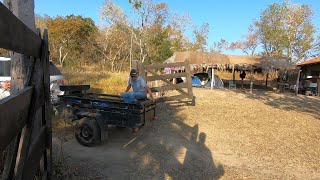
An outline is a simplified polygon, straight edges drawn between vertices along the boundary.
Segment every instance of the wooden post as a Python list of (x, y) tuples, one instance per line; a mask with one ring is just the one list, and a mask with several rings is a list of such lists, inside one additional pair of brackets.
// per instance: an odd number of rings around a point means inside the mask
[(147, 76), (145, 69), (142, 63), (142, 62), (139, 61), (139, 67), (138, 67), (140, 75), (144, 80), (146, 80), (146, 76)]
[[(29, 80), (30, 70), (31, 68), (29, 58), (19, 53), (14, 53), (11, 57), (11, 87), (10, 91), (11, 95), (18, 94), (19, 91), (24, 89), (27, 85)], [(22, 22), (32, 30), (35, 31), (35, 26), (34, 5), (34, 0), (26, 0), (22, 3), (16, 0), (15, 1), (5, 0), (4, 3)], [(19, 133), (17, 137), (11, 143), (7, 148), (7, 155), (5, 165), (2, 176), (5, 180), (6, 177), (13, 177), (14, 173), (14, 169), (16, 164), (16, 158), (18, 154), (18, 150), (20, 139), (21, 133)]]
[(232, 66), (233, 80), (234, 85), (235, 83), (235, 65)]
[(190, 66), (189, 61), (186, 60), (185, 63), (185, 69), (187, 77), (186, 77), (188, 89), (188, 93), (190, 98), (193, 98), (192, 85), (191, 73), (191, 69)]
[(130, 70), (133, 69), (134, 69), (138, 70), (139, 62), (139, 60), (132, 60), (132, 66)]
[[(173, 84), (177, 84), (177, 79), (175, 78), (173, 78)], [(172, 74), (176, 74), (176, 71), (172, 71), (171, 70)]]
[(214, 68), (212, 68), (211, 75), (211, 91), (213, 88), (214, 85), (215, 87), (214, 74)]
[(320, 96), (320, 79), (318, 79), (317, 82), (317, 95)]
[(254, 74), (252, 65), (250, 65), (250, 93), (252, 93), (253, 85), (253, 74)]
[(296, 83), (295, 95), (297, 95), (298, 94), (299, 86), (300, 74), (302, 70), (299, 69), (297, 78)]
[(265, 84), (266, 88), (268, 86), (268, 82), (269, 72), (269, 70), (266, 75), (266, 86)]

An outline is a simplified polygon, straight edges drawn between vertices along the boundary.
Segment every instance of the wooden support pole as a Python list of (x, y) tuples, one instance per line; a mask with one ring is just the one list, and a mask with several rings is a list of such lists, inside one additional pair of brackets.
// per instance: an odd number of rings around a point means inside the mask
[(212, 68), (211, 75), (211, 91), (213, 88), (214, 85), (215, 87), (214, 74), (214, 68)]
[(266, 77), (266, 85), (265, 85), (267, 88), (268, 84), (269, 72), (267, 72)]
[(235, 85), (235, 66), (233, 64), (232, 68), (233, 78), (233, 82)]
[[(173, 84), (177, 84), (177, 78), (173, 78)], [(176, 71), (172, 71), (172, 74), (176, 74)]]
[(250, 93), (252, 93), (253, 85), (253, 73), (254, 75), (252, 64), (250, 67)]
[(299, 86), (300, 74), (302, 70), (299, 69), (297, 78), (296, 82), (295, 95), (297, 95), (298, 94)]

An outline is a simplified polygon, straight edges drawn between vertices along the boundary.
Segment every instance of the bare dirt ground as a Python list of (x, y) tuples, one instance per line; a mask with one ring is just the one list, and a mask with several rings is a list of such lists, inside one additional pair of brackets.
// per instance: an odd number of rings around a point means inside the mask
[(110, 128), (109, 135), (109, 140), (94, 147), (84, 147), (77, 142), (70, 131), (71, 127), (56, 127), (53, 140), (56, 158), (55, 165), (59, 166), (61, 153), (68, 163), (65, 170), (60, 171), (60, 179), (320, 179), (320, 99), (315, 97), (297, 96), (289, 94), (278, 94), (266, 91), (256, 91), (252, 94), (241, 91), (197, 89), (193, 89), (196, 97), (196, 106), (187, 106), (182, 103), (159, 103), (157, 107), (158, 119), (142, 129), (137, 136), (132, 135), (130, 129), (122, 129)]

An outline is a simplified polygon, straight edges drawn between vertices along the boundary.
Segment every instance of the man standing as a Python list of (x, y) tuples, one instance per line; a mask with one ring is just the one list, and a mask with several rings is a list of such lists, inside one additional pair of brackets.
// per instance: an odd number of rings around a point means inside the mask
[[(129, 80), (128, 85), (125, 92), (121, 95), (123, 99), (126, 103), (133, 103), (139, 100), (145, 99), (147, 97), (147, 93), (149, 93), (151, 99), (153, 100), (153, 96), (151, 91), (147, 84), (142, 77), (138, 75), (138, 73), (136, 69), (132, 69), (130, 72), (130, 76)], [(133, 92), (127, 92), (129, 91), (132, 86)]]

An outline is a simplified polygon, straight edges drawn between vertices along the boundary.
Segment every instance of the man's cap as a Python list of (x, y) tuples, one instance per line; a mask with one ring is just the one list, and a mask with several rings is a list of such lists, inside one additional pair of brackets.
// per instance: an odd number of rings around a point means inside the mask
[(136, 76), (138, 74), (136, 69), (132, 69), (130, 72), (130, 76)]

